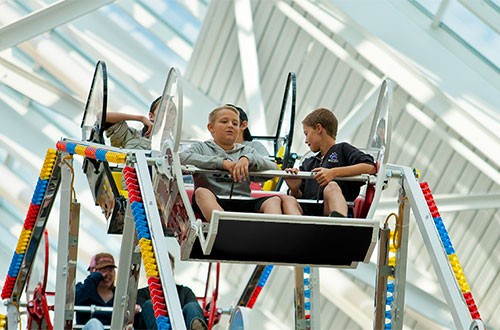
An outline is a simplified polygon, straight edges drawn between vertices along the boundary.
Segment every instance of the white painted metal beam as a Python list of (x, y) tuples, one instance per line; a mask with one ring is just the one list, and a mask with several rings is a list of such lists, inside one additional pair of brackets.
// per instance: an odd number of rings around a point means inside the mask
[[(430, 131), (434, 133), (458, 153), (470, 161), (472, 165), (476, 167), (493, 181), (500, 185), (500, 173), (497, 168), (489, 163), (480, 155), (478, 155), (477, 151), (472, 150), (465, 144), (457, 138), (451, 136), (445, 129), (438, 125), (437, 125), (435, 121), (414, 105), (410, 103), (408, 103), (405, 108), (409, 115), (419, 122)], [(500, 165), (500, 158), (496, 155), (494, 150), (491, 149), (492, 153), (483, 155), (484, 157), (492, 155), (491, 159), (498, 165)], [(497, 139), (497, 149), (500, 149), (500, 145)]]
[(24, 41), (29, 40), (43, 33), (55, 28), (76, 18), (86, 14), (114, 1), (115, 0), (89, 0), (85, 1), (73, 0), (64, 0), (58, 2), (43, 9), (32, 13), (23, 18), (1, 28), (0, 31), (0, 51), (6, 49), (13, 47)]
[[(308, 19), (284, 2), (283, 1), (279, 1), (276, 6), (281, 12), (318, 42), (322, 44), (325, 48), (345, 63), (366, 80), (373, 85), (380, 86), (382, 79), (379, 77), (370, 70), (364, 66), (341, 46), (339, 45), (320, 29), (314, 25)], [(296, 3), (303, 7), (307, 7), (309, 11), (313, 11), (320, 15), (322, 11), (314, 5), (305, 0), (297, 0)], [(333, 24), (332, 20), (330, 19), (328, 24)]]
[(259, 67), (256, 44), (253, 25), (253, 20), (250, 0), (234, 0), (234, 11), (237, 30), (238, 42), (244, 90), (248, 106), (248, 112), (249, 120), (255, 129), (254, 135), (268, 135), (266, 118), (260, 85)]
[[(453, 328), (453, 322), (449, 310), (444, 302), (413, 283), (418, 279), (421, 284), (425, 277), (421, 273), (412, 263), (407, 263), (407, 278), (405, 291), (405, 300), (406, 306), (418, 314), (420, 322), (427, 323), (428, 327), (433, 329), (437, 326), (442, 326), (448, 328)], [(349, 281), (356, 279), (373, 288), (373, 290), (376, 276), (376, 264), (372, 262), (368, 264), (359, 264), (358, 270), (350, 270), (340, 269), (339, 271), (347, 277)]]
[[(487, 194), (461, 195), (458, 194), (454, 195), (435, 195), (434, 199), (440, 210), (440, 212), (456, 212), (468, 210), (498, 209), (500, 209), (500, 193), (489, 193)], [(390, 200), (384, 200), (379, 202), (377, 209), (377, 213), (382, 214), (387, 214), (398, 208), (398, 205), (396, 201)]]
[(378, 93), (380, 86), (376, 85), (368, 92), (363, 100), (359, 103), (349, 112), (347, 117), (342, 120), (339, 124), (340, 129), (337, 135), (337, 141), (352, 141), (354, 135), (357, 130), (373, 112), (374, 106), (377, 101)]
[[(489, 109), (487, 103), (480, 107), (473, 106), (471, 102), (466, 102), (461, 98), (446, 91), (442, 84), (438, 86), (431, 82), (428, 77), (418, 70), (402, 57), (396, 55), (394, 48), (388, 46), (377, 40), (371, 32), (365, 30), (346, 15), (340, 14), (333, 16), (312, 3), (304, 0), (298, 0), (294, 2), (320, 22), (330, 22), (324, 27), (345, 40), (349, 44), (356, 48), (361, 56), (370, 60), (371, 64), (383, 71), (385, 75), (391, 78), (404, 90), (411, 94), (414, 99), (419, 101), (444, 120), (449, 127), (471, 144), (477, 147), (485, 157), (495, 165), (500, 165), (500, 158), (494, 156), (500, 153), (500, 146), (497, 135), (498, 129), (498, 122), (494, 120), (480, 120), (486, 117), (481, 113)], [(482, 93), (498, 96), (490, 87), (479, 84), (475, 85), (483, 87), (477, 96), (481, 97)], [(347, 60), (355, 61), (352, 57), (345, 59), (339, 52), (338, 57), (350, 65), (354, 70), (361, 72), (351, 65)], [(372, 15), (372, 11), (368, 11), (366, 5), (361, 12), (365, 15)], [(333, 5), (345, 10), (345, 2), (340, 2)], [(324, 43), (325, 47), (329, 49), (329, 44), (334, 42), (329, 38)], [(487, 171), (494, 177), (498, 176), (498, 171)], [(437, 41), (432, 41), (430, 36), (426, 36), (428, 44)], [(470, 81), (480, 81), (471, 76)], [(455, 62), (456, 58), (447, 58), (447, 59)], [(355, 18), (365, 17), (360, 14)], [(407, 33), (416, 31), (408, 29)], [(377, 3), (376, 7), (384, 8)], [(371, 82), (366, 75), (362, 76)], [(436, 72), (437, 75), (443, 72)], [(345, 27), (349, 25), (349, 30)], [(355, 62), (361, 66), (360, 62)], [(437, 51), (441, 49), (436, 47)]]
[(0, 82), (8, 86), (36, 102), (59, 113), (64, 116), (74, 120), (81, 119), (84, 107), (83, 103), (54, 85), (44, 80), (34, 73), (28, 71), (5, 59), (0, 56)]
[(432, 27), (432, 28), (436, 29), (438, 27), (447, 8), (449, 3), (449, 0), (442, 0), (437, 12), (435, 15), (431, 25)]

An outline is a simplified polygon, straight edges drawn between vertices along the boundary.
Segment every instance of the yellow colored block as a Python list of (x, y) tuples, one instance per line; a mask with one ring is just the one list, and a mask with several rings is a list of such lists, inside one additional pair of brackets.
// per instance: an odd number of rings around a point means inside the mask
[(147, 264), (145, 263), (144, 265), (146, 272), (149, 271), (158, 271), (158, 267), (157, 267), (156, 263), (147, 263)]
[(159, 272), (154, 270), (146, 270), (146, 275), (148, 278), (151, 277), (157, 277), (159, 276)]
[(121, 171), (113, 170), (111, 172), (116, 186), (121, 196), (124, 196), (127, 200), (128, 198), (128, 192), (129, 191), (125, 190), (123, 179), (123, 176)]
[(55, 150), (49, 149), (50, 150), (46, 153), (46, 157), (42, 166), (39, 177), (43, 180), (49, 179), (51, 177), (54, 166), (56, 162), (57, 156)]
[(75, 148), (75, 153), (81, 156), (85, 156), (85, 151), (87, 148), (87, 146), (78, 144)]
[(470, 287), (465, 279), (464, 280), (459, 282), (459, 285), (462, 293), (466, 293), (471, 291)]
[(39, 176), (41, 180), (47, 180), (51, 177), (52, 173), (52, 169), (45, 169), (41, 171)]
[(148, 263), (152, 263), (156, 264), (156, 259), (154, 255), (149, 255), (151, 256), (149, 256), (144, 257), (143, 255), (143, 260), (144, 264)]
[(125, 163), (126, 161), (126, 155), (125, 153), (121, 153), (110, 151), (108, 151), (105, 156), (107, 161), (109, 162), (116, 163)]
[(150, 251), (143, 251), (141, 248), (141, 255), (143, 259), (144, 260), (150, 258), (154, 258), (156, 260), (154, 252)]
[(139, 240), (139, 244), (141, 248), (141, 252), (143, 247), (144, 249), (145, 247), (146, 251), (152, 251), (152, 241), (148, 239), (144, 238), (142, 238)]
[(3, 314), (0, 314), (0, 329), (6, 329), (7, 323), (7, 316)]
[(31, 238), (32, 230), (26, 229), (24, 227), (20, 235), (16, 248), (16, 252), (19, 254), (21, 254), (25, 252), (30, 239)]
[(449, 254), (448, 257), (453, 270), (458, 284), (459, 284), (460, 288), (463, 293), (471, 291), (470, 290), (470, 288), (460, 263), (456, 254)]

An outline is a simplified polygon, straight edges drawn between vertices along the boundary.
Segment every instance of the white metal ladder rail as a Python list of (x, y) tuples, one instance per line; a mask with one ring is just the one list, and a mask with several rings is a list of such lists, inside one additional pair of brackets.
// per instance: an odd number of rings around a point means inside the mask
[[(395, 176), (399, 174), (401, 178), (401, 184), (408, 199), (408, 201), (423, 239), (439, 281), (447, 303), (454, 321), (458, 329), (484, 329), (484, 325), (480, 320), (472, 319), (471, 315), (462, 295), (453, 270), (450, 264), (445, 250), (443, 246), (438, 232), (432, 220), (432, 216), (422, 191), (417, 181), (411, 168), (392, 164), (387, 164), (387, 171), (392, 171)], [(395, 288), (395, 292), (403, 290), (406, 278), (406, 269), (401, 274), (395, 273), (396, 282), (399, 282), (399, 288)], [(395, 297), (396, 310), (403, 314), (404, 306), (404, 290), (399, 298)], [(393, 326), (397, 329), (402, 329), (403, 318), (402, 314), (394, 320), (397, 322)], [(406, 254), (405, 257), (397, 262), (406, 264)], [(404, 212), (404, 217), (409, 217), (409, 209)], [(407, 236), (407, 233), (403, 233), (403, 237)], [(407, 237), (405, 243), (407, 246)]]

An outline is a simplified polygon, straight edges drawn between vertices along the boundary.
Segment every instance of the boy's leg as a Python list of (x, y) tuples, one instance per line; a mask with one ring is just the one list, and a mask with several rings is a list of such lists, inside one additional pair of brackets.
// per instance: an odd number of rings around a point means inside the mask
[(302, 215), (303, 211), (300, 205), (295, 197), (288, 195), (280, 195), (282, 209), (284, 214), (298, 215)]
[(104, 327), (100, 320), (99, 320), (95, 318), (91, 318), (85, 325), (83, 328), (83, 330), (99, 330), (104, 329)]
[(152, 300), (148, 300), (142, 305), (142, 310), (139, 317), (139, 321), (137, 325), (138, 329), (142, 329), (140, 328), (143, 327), (146, 329), (152, 330), (156, 330), (157, 328), (156, 318), (154, 314), (153, 303), (152, 305)]
[(271, 197), (266, 199), (261, 205), (259, 211), (262, 213), (278, 214), (282, 214), (281, 201), (280, 197), (278, 196), (273, 196)]
[(206, 324), (203, 312), (198, 302), (189, 302), (182, 307), (184, 319), (188, 330), (203, 330), (208, 328)]
[(223, 211), (222, 207), (218, 203), (215, 195), (209, 190), (205, 188), (199, 188), (195, 189), (194, 196), (195, 200), (205, 219), (209, 222), (211, 221), (212, 211), (215, 210)]
[(340, 187), (336, 182), (332, 181), (325, 187), (323, 195), (324, 195), (324, 215), (330, 215), (331, 212), (335, 211), (343, 216), (347, 216), (348, 210), (347, 203)]

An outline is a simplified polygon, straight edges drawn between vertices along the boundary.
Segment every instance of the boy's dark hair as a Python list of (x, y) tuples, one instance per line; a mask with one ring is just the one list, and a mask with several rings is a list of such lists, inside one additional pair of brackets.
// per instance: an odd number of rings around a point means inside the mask
[(336, 138), (338, 127), (338, 121), (336, 117), (332, 111), (326, 108), (318, 108), (307, 115), (302, 122), (304, 125), (315, 128), (317, 124), (321, 124), (326, 131), (329, 136)]
[(152, 113), (153, 113), (156, 107), (160, 105), (159, 104), (161, 101), (162, 96), (157, 97), (152, 103), (151, 103), (149, 112)]
[[(236, 106), (232, 104), (225, 104), (232, 107), (234, 107), (237, 111), (238, 109), (240, 120), (240, 126), (242, 125), (243, 121), (246, 121), (248, 124), (248, 117), (245, 111), (240, 107)], [(253, 139), (253, 137), (249, 130), (248, 126), (247, 124), (247, 128), (244, 130), (243, 135), (243, 140), (246, 141), (252, 141)]]

